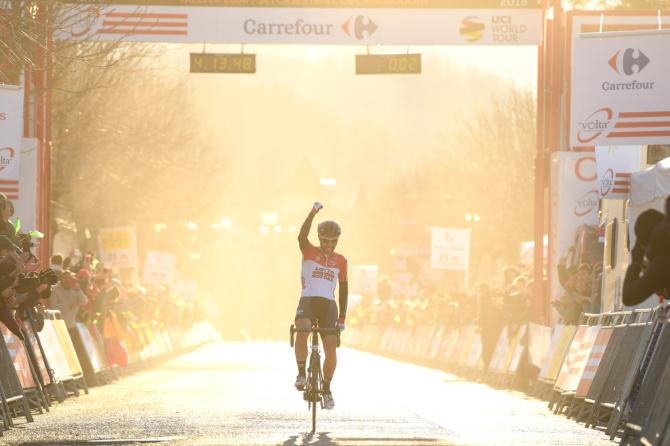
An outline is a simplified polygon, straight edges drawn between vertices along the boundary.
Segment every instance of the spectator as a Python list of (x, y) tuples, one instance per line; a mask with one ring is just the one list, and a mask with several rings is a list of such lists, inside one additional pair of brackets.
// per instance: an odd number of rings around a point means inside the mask
[(49, 303), (49, 307), (55, 310), (59, 310), (64, 321), (67, 327), (70, 332), (74, 331), (76, 327), (76, 316), (80, 308), (86, 304), (87, 300), (86, 296), (81, 290), (74, 274), (69, 271), (63, 271), (60, 283), (54, 286)]

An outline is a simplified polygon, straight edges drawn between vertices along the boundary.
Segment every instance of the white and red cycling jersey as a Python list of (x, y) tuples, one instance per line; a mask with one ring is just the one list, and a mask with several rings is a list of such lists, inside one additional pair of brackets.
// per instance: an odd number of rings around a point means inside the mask
[(337, 253), (333, 253), (329, 255), (324, 254), (322, 250), (309, 243), (302, 250), (303, 257), (301, 274), (302, 288), (301, 297), (323, 297), (335, 301), (334, 292), (338, 281), (347, 281), (347, 261), (345, 257)]

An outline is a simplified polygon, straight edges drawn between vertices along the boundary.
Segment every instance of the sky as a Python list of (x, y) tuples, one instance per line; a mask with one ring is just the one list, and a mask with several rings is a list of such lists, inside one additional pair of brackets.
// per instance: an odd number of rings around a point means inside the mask
[[(252, 75), (238, 74), (189, 74), (187, 83), (203, 128), (230, 158), (231, 190), (227, 191), (232, 196), (245, 196), (260, 183), (264, 194), (281, 191), (282, 185), (292, 176), (301, 160), (307, 158), (321, 177), (335, 178), (343, 195), (350, 196), (362, 185), (373, 194), (390, 181), (424, 162), (437, 150), (444, 147), (446, 140), (470, 114), (486, 105), (493, 95), (502, 93), (512, 84), (535, 91), (537, 54), (536, 47), (369, 47), (370, 53), (417, 52), (422, 54), (422, 74), (355, 76), (355, 54), (365, 54), (366, 47), (342, 46), (246, 45), (243, 51), (257, 54), (257, 73)], [(168, 45), (164, 57), (174, 71), (188, 72), (188, 52), (203, 52), (203, 45)], [(210, 53), (239, 52), (241, 45), (208, 45), (204, 48)]]

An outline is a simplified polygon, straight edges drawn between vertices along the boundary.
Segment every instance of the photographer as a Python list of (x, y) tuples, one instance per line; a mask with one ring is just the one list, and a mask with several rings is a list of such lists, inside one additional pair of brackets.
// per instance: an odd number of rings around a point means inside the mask
[(664, 298), (670, 298), (670, 196), (665, 201), (665, 216), (656, 210), (647, 210), (640, 215), (635, 224), (636, 243), (631, 252), (632, 259), (625, 276), (623, 290), (623, 304), (630, 306), (639, 304), (655, 293)]

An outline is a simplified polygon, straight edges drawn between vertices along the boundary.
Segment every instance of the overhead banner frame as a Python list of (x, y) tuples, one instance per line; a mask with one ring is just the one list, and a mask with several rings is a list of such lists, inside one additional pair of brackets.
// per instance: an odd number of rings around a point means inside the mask
[(61, 40), (131, 41), (177, 43), (305, 44), (329, 45), (539, 45), (542, 38), (542, 10), (538, 8), (509, 9), (499, 8), (466, 9), (444, 8), (336, 8), (192, 6), (129, 4), (112, 4), (82, 5), (82, 10), (88, 17), (58, 31), (55, 38)]

